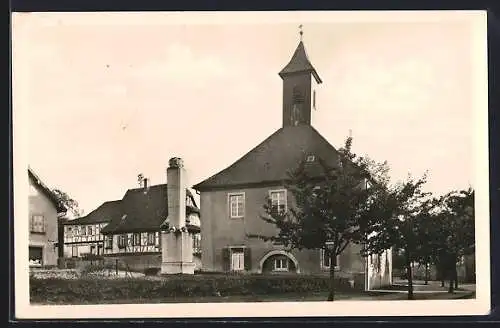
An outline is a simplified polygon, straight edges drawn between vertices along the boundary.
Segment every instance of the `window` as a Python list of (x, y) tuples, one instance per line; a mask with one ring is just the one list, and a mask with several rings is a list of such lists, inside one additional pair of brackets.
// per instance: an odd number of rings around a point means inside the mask
[(118, 247), (121, 249), (125, 248), (127, 243), (127, 235), (123, 234), (121, 235), (119, 235), (118, 243)]
[(154, 232), (148, 232), (147, 235), (147, 245), (155, 245), (155, 240), (156, 240), (155, 236), (156, 237)]
[(300, 86), (294, 86), (293, 89), (293, 102), (296, 103), (303, 103), (304, 101), (304, 97), (299, 87)]
[(233, 251), (231, 254), (231, 270), (234, 271), (243, 271), (244, 269), (244, 252), (242, 251)]
[(30, 231), (36, 233), (45, 233), (45, 220), (43, 215), (33, 215), (31, 218), (30, 227)]
[(314, 162), (315, 158), (315, 156), (313, 155), (309, 155), (308, 157), (307, 155), (306, 162)]
[(72, 257), (78, 257), (78, 247), (76, 246), (72, 246)]
[(276, 191), (270, 191), (270, 195), (271, 201), (272, 211), (275, 213), (282, 213), (286, 212), (286, 190), (278, 190)]
[(244, 201), (245, 201), (244, 197), (245, 197), (244, 193), (240, 193), (236, 194), (229, 194), (229, 205), (230, 217), (233, 218), (242, 218), (244, 215), (244, 208), (245, 206)]
[[(324, 250), (321, 250), (320, 253), (320, 261), (321, 267), (325, 269), (329, 269), (330, 267), (330, 262), (331, 264), (330, 257), (328, 256), (324, 256), (326, 255)], [(336, 268), (340, 267), (339, 266), (340, 255), (339, 257), (337, 254), (336, 261)]]
[(92, 255), (96, 254), (96, 247), (95, 245), (91, 245), (90, 248), (90, 254), (94, 254)]
[(313, 104), (313, 109), (316, 109), (316, 90), (313, 90), (313, 102), (312, 100)]
[(88, 235), (91, 235), (89, 236), (93, 235), (93, 230), (92, 226), (88, 226)]
[(133, 245), (136, 246), (141, 245), (141, 234), (139, 233), (134, 233), (133, 236)]
[(112, 245), (113, 237), (109, 235), (105, 237), (105, 248), (108, 249), (112, 249)]
[(87, 234), (87, 230), (86, 226), (82, 226), (80, 230), (81, 231), (81, 235), (85, 236)]
[(29, 265), (32, 266), (42, 266), (43, 264), (43, 248), (41, 247), (29, 247)]
[(101, 226), (97, 225), (95, 227), (95, 234), (98, 235), (100, 234), (100, 227)]
[(194, 253), (198, 253), (201, 252), (201, 235), (198, 233), (193, 235), (193, 251)]
[(288, 258), (284, 257), (278, 257), (274, 259), (274, 271), (288, 271)]
[(291, 123), (293, 126), (297, 126), (301, 121), (301, 108), (302, 108), (301, 104), (297, 103), (296, 102), (293, 106), (291, 116)]

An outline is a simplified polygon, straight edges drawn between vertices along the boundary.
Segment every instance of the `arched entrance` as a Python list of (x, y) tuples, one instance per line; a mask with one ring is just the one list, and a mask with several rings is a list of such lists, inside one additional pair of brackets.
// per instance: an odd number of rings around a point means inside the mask
[(274, 250), (269, 252), (263, 256), (259, 263), (259, 273), (275, 273), (284, 272), (300, 273), (299, 263), (295, 257), (291, 253), (281, 250)]

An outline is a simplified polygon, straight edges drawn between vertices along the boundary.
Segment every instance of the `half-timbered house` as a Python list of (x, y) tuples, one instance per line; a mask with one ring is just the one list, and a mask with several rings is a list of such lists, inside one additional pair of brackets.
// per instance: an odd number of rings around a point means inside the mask
[[(168, 213), (168, 184), (161, 184), (148, 186), (146, 179), (144, 185), (139, 188), (129, 189), (121, 200), (110, 201), (106, 202), (84, 217), (69, 221), (65, 225), (64, 237), (65, 243), (65, 257), (81, 257), (87, 254), (102, 255), (106, 260), (115, 261), (125, 264), (130, 268), (139, 270), (152, 267), (161, 268), (161, 225), (166, 221)], [(198, 267), (201, 263), (201, 243), (199, 209), (192, 193), (186, 189), (186, 220), (191, 231), (196, 231), (193, 235), (193, 254)]]
[(119, 199), (114, 201), (109, 201), (104, 203), (86, 216), (65, 222), (64, 227), (64, 257), (81, 257), (86, 254), (103, 255), (104, 253), (105, 242), (104, 235), (100, 232), (109, 222), (114, 217), (119, 214), (120, 208), (120, 203)]

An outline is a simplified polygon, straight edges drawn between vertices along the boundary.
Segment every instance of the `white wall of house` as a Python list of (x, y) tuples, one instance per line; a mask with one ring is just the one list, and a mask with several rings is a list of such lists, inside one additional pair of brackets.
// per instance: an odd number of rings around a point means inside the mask
[(104, 254), (104, 235), (99, 232), (108, 224), (106, 223), (94, 223), (96, 224), (78, 225), (65, 225), (64, 230), (64, 257), (80, 257), (86, 254)]
[[(134, 253), (143, 253), (160, 252), (160, 232), (141, 232), (139, 233), (131, 233), (108, 235), (105, 237), (104, 248), (104, 254), (109, 255), (113, 254)], [(120, 242), (120, 238), (124, 238), (124, 242)]]

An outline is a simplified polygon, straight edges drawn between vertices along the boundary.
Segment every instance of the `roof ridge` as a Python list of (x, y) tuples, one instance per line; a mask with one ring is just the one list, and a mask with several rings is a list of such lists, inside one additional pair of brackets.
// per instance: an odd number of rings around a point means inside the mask
[(52, 202), (57, 209), (58, 214), (59, 213), (63, 213), (67, 211), (67, 209), (65, 205), (57, 198), (57, 196), (51, 188), (46, 184), (43, 181), (40, 177), (33, 169), (29, 164), (28, 166), (28, 176), (32, 178), (35, 182), (46, 194), (46, 195)]
[(239, 158), (229, 165), (223, 169), (220, 170), (216, 173), (206, 178), (193, 186), (193, 189), (196, 189), (196, 187), (204, 183), (212, 178), (216, 176), (220, 173), (231, 168), (231, 167), (235, 166), (241, 162), (246, 158), (255, 150), (258, 148), (267, 141), (283, 130), (283, 127), (281, 127), (266, 138)]

